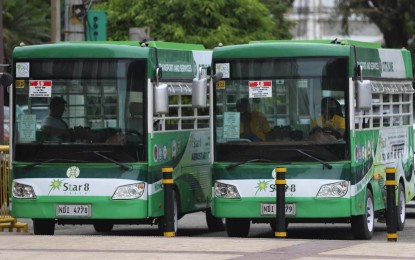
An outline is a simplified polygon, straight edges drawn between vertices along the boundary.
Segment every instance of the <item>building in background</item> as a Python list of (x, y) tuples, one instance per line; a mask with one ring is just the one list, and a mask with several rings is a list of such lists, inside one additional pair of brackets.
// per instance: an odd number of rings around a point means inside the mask
[(361, 41), (378, 42), (383, 43), (383, 35), (375, 24), (369, 22), (368, 18), (352, 15), (349, 19), (349, 35), (343, 35), (341, 25), (341, 17), (336, 14), (336, 0), (295, 0), (293, 3), (293, 7), (287, 15), (288, 19), (295, 22), (296, 24), (291, 31), (294, 39), (344, 39), (344, 38)]

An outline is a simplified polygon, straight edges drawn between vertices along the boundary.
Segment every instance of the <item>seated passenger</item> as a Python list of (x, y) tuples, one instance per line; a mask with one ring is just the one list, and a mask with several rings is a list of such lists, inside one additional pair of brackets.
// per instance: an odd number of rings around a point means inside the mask
[(61, 97), (56, 96), (51, 99), (49, 106), (49, 115), (43, 120), (42, 125), (40, 130), (45, 134), (46, 140), (50, 141), (63, 142), (71, 141), (71, 131), (68, 127), (68, 125), (62, 118), (62, 116), (65, 111), (65, 105), (68, 103)]
[(251, 112), (250, 109), (249, 101), (247, 98), (243, 98), (238, 100), (236, 105), (238, 113), (240, 111), (240, 137), (243, 138), (248, 139), (252, 141), (262, 141), (266, 140), (266, 136), (271, 130), (268, 122), (266, 118), (262, 113), (258, 112)]
[(312, 131), (310, 137), (313, 139), (321, 139), (323, 138), (327, 141), (341, 139), (343, 138), (345, 131), (345, 120), (341, 111), (341, 107), (339, 103), (335, 98), (331, 97), (324, 97), (321, 102), (321, 115), (314, 119), (311, 124)]

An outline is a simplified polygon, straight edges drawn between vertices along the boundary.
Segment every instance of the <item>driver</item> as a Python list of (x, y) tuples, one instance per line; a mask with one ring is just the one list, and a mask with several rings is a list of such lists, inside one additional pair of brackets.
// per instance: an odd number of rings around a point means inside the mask
[(65, 111), (65, 106), (67, 103), (62, 97), (56, 96), (51, 99), (49, 106), (49, 115), (44, 119), (42, 123), (41, 130), (46, 136), (47, 140), (52, 141), (70, 141), (73, 135), (71, 130), (66, 122), (62, 118), (62, 116)]
[(322, 134), (331, 136), (335, 140), (343, 138), (345, 130), (345, 120), (342, 113), (340, 104), (335, 98), (331, 97), (324, 97), (321, 102), (321, 115), (313, 120), (311, 124), (312, 134)]
[(248, 98), (243, 98), (238, 100), (236, 105), (238, 113), (240, 111), (240, 134), (241, 138), (249, 139), (252, 141), (262, 141), (266, 140), (267, 135), (270, 131), (269, 123), (266, 118), (262, 113), (253, 111), (250, 110), (250, 106)]

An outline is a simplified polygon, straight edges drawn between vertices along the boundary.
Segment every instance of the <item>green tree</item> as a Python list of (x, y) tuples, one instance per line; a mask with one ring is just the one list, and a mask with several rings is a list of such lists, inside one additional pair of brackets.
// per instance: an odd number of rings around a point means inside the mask
[(377, 25), (380, 30), (383, 34), (385, 43), (385, 47), (392, 48), (406, 48), (411, 51), (413, 70), (414, 75), (415, 73), (415, 5), (413, 0), (391, 0), (387, 1), (373, 0), (338, 0), (338, 12), (342, 17), (344, 32), (347, 36), (348, 32), (348, 19), (353, 14), (360, 15), (364, 15), (369, 18), (370, 21)]
[(347, 36), (348, 32), (348, 19), (352, 14), (361, 15), (368, 17), (370, 21), (377, 25), (384, 36), (385, 46), (391, 48), (397, 48), (408, 47), (408, 41), (415, 33), (415, 5), (413, 0), (391, 0), (387, 1), (375, 0), (338, 0), (338, 11), (342, 18), (344, 31)]
[(209, 49), (221, 43), (227, 45), (231, 44), (246, 43), (252, 40), (287, 39), (291, 37), (289, 29), (291, 23), (285, 20), (283, 16), (291, 4), (291, 0), (272, 1), (268, 0), (214, 0), (210, 1), (190, 0), (185, 1), (181, 0), (134, 0), (130, 1), (112, 0), (95, 6), (94, 8), (108, 10), (108, 34), (110, 40), (127, 40), (129, 27), (143, 27), (151, 29), (150, 36), (157, 39), (167, 41), (194, 43), (202, 43)]
[(22, 43), (27, 44), (37, 44), (51, 41), (50, 40), (50, 8), (49, 1), (41, 0), (3, 0), (3, 27), (4, 47), (5, 63), (11, 63), (11, 56), (14, 48)]

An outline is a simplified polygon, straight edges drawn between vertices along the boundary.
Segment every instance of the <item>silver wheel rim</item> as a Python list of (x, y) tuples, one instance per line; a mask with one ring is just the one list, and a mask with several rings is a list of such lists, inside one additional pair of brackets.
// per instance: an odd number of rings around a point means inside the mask
[(374, 207), (372, 198), (368, 197), (367, 200), (367, 227), (369, 232), (372, 232), (374, 228)]
[(399, 194), (399, 205), (398, 209), (399, 211), (399, 215), (401, 223), (404, 223), (405, 221), (406, 213), (405, 196), (405, 195), (403, 190), (401, 190)]

